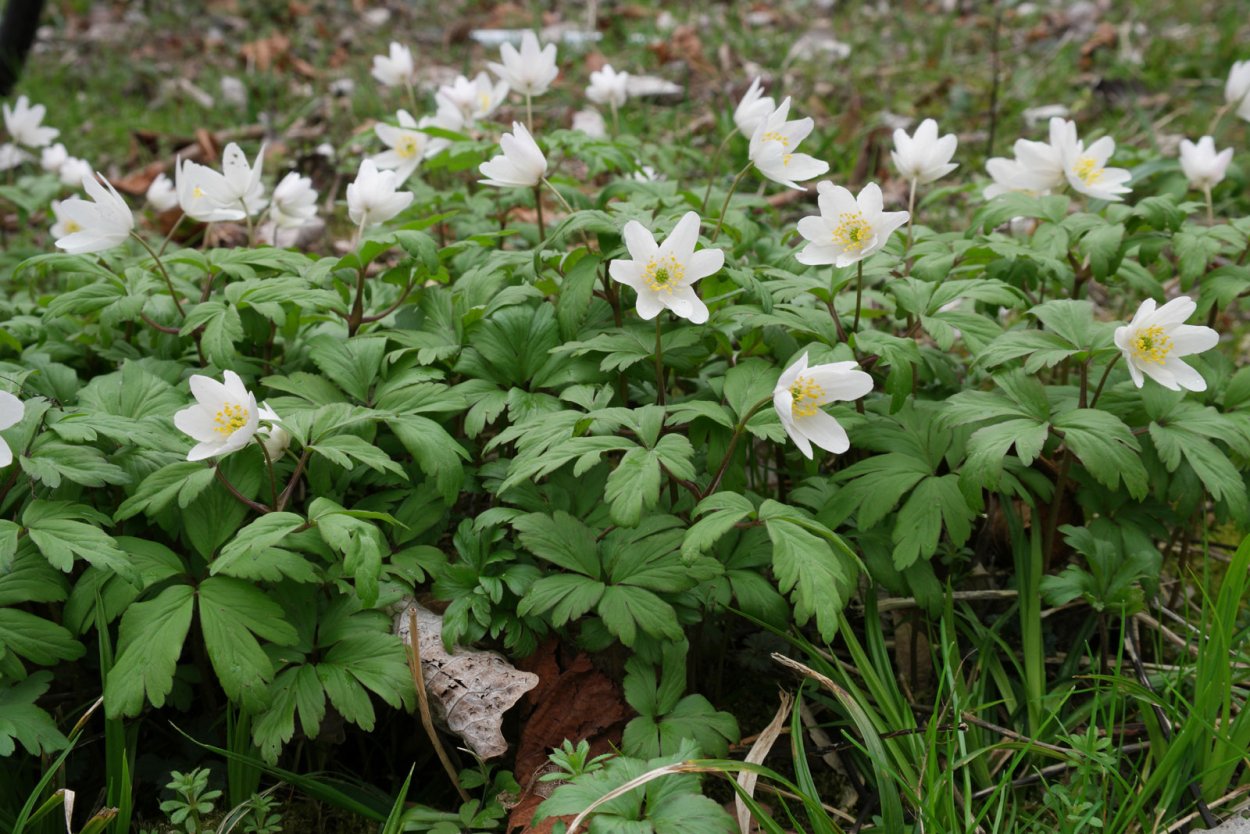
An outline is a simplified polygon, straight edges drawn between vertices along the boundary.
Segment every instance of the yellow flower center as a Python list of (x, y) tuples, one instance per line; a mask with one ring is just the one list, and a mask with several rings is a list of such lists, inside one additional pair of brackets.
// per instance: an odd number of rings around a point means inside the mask
[(773, 141), (780, 143), (783, 147), (788, 148), (790, 144), (789, 139), (782, 134), (776, 131), (769, 131), (764, 134), (762, 138), (764, 142)]
[(66, 234), (70, 234), (82, 231), (82, 227), (76, 222), (72, 220), (64, 220), (62, 225)]
[(680, 286), (684, 278), (684, 266), (670, 254), (658, 259), (654, 257), (649, 260), (643, 274), (643, 279), (653, 291), (663, 291), (671, 294), (676, 286)]
[(484, 113), (489, 110), (492, 100), (491, 95), (485, 91), (478, 94), (480, 110)]
[(402, 158), (408, 159), (416, 155), (418, 151), (418, 143), (415, 137), (408, 135), (404, 135), (399, 141), (395, 147), (396, 153)]
[(1073, 170), (1077, 177), (1083, 181), (1086, 185), (1092, 185), (1100, 180), (1103, 175), (1104, 169), (1098, 166), (1096, 160), (1090, 156), (1083, 156), (1076, 163)]
[(824, 393), (823, 389), (810, 377), (799, 376), (791, 385), (789, 390), (793, 399), (792, 408), (792, 414), (796, 417), (810, 417), (818, 412), (820, 400)]
[(250, 415), (248, 409), (242, 405), (225, 402), (214, 418), (215, 427), (214, 431), (220, 434), (224, 437), (228, 437), (246, 425)]
[(1164, 331), (1161, 327), (1156, 325), (1140, 330), (1132, 340), (1131, 349), (1134, 358), (1140, 362), (1163, 364), (1167, 356), (1173, 348), (1173, 341)]
[(191, 195), (195, 198), (200, 198), (204, 197), (204, 193), (201, 187), (195, 186)]
[(846, 251), (855, 252), (861, 251), (872, 237), (872, 228), (861, 212), (860, 211), (839, 213), (839, 225), (832, 231), (832, 241)]

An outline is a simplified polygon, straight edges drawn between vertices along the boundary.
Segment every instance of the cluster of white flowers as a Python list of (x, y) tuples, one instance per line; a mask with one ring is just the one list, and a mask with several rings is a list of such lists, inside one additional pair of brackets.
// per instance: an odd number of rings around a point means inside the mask
[[(496, 112), (512, 90), (524, 95), (528, 117), (532, 98), (545, 94), (559, 75), (556, 48), (526, 31), (519, 48), (503, 43), (499, 62), (488, 64), (498, 81), (481, 72), (471, 80), (463, 75), (436, 89), (436, 112), (419, 119), (400, 108), (393, 123), (378, 123), (373, 131), (386, 149), (361, 161), (355, 180), (346, 187), (347, 214), (361, 232), (395, 217), (412, 203), (415, 194), (402, 188), (423, 161), (447, 148), (451, 140), (428, 131), (467, 132)], [(262, 177), (263, 145), (252, 162), (233, 142), (223, 150), (221, 171), (188, 159), (178, 161), (173, 182), (163, 174), (152, 181), (145, 197), (158, 212), (179, 208), (190, 218), (207, 223), (246, 220), (266, 212), (277, 228), (296, 229), (315, 219), (317, 196), (309, 178), (289, 172), (266, 198)], [(610, 261), (609, 276), (635, 292), (638, 317), (653, 321), (664, 309), (694, 324), (706, 324), (711, 314), (694, 285), (722, 269), (726, 254), (710, 241), (700, 249), (701, 216), (692, 210), (681, 217), (661, 244), (641, 222), (626, 222), (621, 234), (629, 257)], [(42, 125), (44, 108), (22, 98), (2, 112), (12, 142), (0, 148), (0, 162), (26, 153), (22, 148), (43, 148), (41, 166), (81, 185), (89, 197), (54, 202), (56, 246), (70, 253), (94, 253), (118, 246), (134, 233), (134, 214), (109, 182), (53, 142), (59, 131)], [(1050, 118), (1048, 141), (1017, 140), (1012, 158), (991, 158), (985, 167), (994, 182), (984, 190), (987, 199), (1009, 192), (1047, 194), (1068, 186), (1089, 197), (1115, 201), (1128, 192), (1129, 171), (1106, 167), (1116, 144), (1107, 136), (1086, 145), (1072, 120)], [(858, 193), (824, 180), (816, 185), (819, 214), (799, 219), (796, 230), (806, 243), (794, 254), (799, 263), (847, 268), (882, 250), (894, 232), (912, 220), (912, 211), (885, 211), (881, 187), (870, 181)], [(1212, 348), (1219, 340), (1213, 328), (1184, 324), (1197, 308), (1191, 298), (1179, 297), (1160, 307), (1148, 299), (1129, 323), (1116, 329), (1114, 340), (1138, 388), (1148, 376), (1172, 390), (1204, 391), (1205, 379), (1180, 358)], [(175, 425), (198, 442), (187, 458), (199, 460), (235, 452), (255, 438), (271, 457), (282, 454), (290, 440), (272, 409), (256, 401), (235, 372), (226, 370), (223, 383), (198, 374), (189, 379), (196, 404), (177, 413)], [(822, 407), (830, 402), (858, 400), (872, 390), (872, 378), (851, 361), (809, 366), (805, 352), (779, 377), (772, 402), (788, 435), (809, 459), (814, 446), (839, 454), (849, 447), (846, 431)], [(733, 113), (734, 131), (749, 137), (748, 164), (766, 178), (795, 189), (830, 170), (829, 164), (797, 150), (815, 127), (812, 118), (790, 119), (791, 98), (775, 103), (755, 77)], [(924, 119), (912, 133), (896, 129), (891, 159), (914, 198), (916, 189), (955, 171), (956, 136), (941, 135), (934, 119)], [(525, 122), (513, 121), (511, 132), (501, 134), (500, 154), (479, 165), (483, 184), (503, 188), (537, 188), (547, 180), (548, 160)], [(1233, 151), (1216, 149), (1211, 135), (1181, 143), (1180, 165), (1193, 187), (1207, 192), (1224, 178)], [(372, 75), (380, 84), (412, 90), (418, 78), (410, 49), (392, 42), (388, 55), (374, 57)], [(629, 99), (629, 75), (607, 65), (591, 74), (586, 98), (615, 111)], [(1250, 120), (1250, 62), (1239, 62), (1231, 70), (1225, 91), (1226, 105)], [(0, 430), (20, 423), (25, 410), (17, 397), (0, 391)], [(588, 132), (604, 133), (603, 117), (590, 108), (579, 113), (574, 122)], [(0, 467), (12, 461), (11, 449), (0, 439)]]
[(1020, 192), (1032, 194), (1048, 194), (1068, 186), (1088, 197), (1117, 202), (1131, 190), (1125, 185), (1132, 177), (1126, 169), (1106, 167), (1115, 150), (1115, 141), (1109, 137), (1102, 137), (1087, 146), (1078, 136), (1075, 122), (1056, 117), (1049, 121), (1049, 141), (1041, 142), (1019, 139), (1014, 146), (1014, 159), (996, 157), (987, 161), (986, 168), (994, 182), (983, 192), (987, 200), (1007, 192)]

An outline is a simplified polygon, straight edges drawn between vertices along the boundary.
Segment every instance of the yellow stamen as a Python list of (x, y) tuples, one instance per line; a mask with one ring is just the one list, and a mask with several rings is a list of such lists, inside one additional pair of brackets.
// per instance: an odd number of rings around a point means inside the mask
[(789, 389), (793, 399), (792, 406), (792, 413), (794, 417), (810, 417), (819, 411), (820, 399), (824, 394), (823, 389), (810, 377), (798, 376)]
[(481, 92), (479, 95), (479, 105), (481, 112), (485, 113), (489, 109), (492, 100), (490, 94), (486, 92)]
[(793, 158), (793, 154), (784, 154), (782, 158), (783, 166), (788, 166)]
[(195, 198), (202, 198), (204, 195), (202, 188), (196, 185), (193, 190), (192, 195)]
[(1105, 169), (1098, 166), (1096, 160), (1090, 156), (1083, 156), (1076, 163), (1073, 170), (1077, 177), (1083, 181), (1086, 185), (1092, 185), (1101, 179)]
[(684, 279), (684, 266), (670, 254), (660, 258), (653, 257), (649, 260), (644, 270), (643, 279), (653, 291), (664, 291), (671, 295), (675, 288), (681, 286)]
[(1140, 362), (1163, 364), (1174, 345), (1173, 341), (1164, 331), (1162, 327), (1156, 325), (1138, 331), (1132, 340), (1130, 347), (1134, 358)]
[(82, 231), (82, 228), (79, 224), (72, 220), (65, 220), (62, 224), (66, 234), (70, 234)]
[(790, 144), (788, 137), (776, 131), (768, 131), (763, 135), (762, 140), (766, 142), (773, 141), (780, 143), (784, 148), (789, 148)]
[(872, 228), (861, 212), (844, 212), (839, 215), (839, 225), (833, 230), (832, 235), (833, 242), (848, 252), (859, 252), (868, 244), (872, 236)]
[(217, 425), (213, 430), (227, 438), (248, 423), (249, 417), (249, 410), (242, 405), (225, 402), (216, 414), (213, 422)]
[(416, 155), (418, 151), (418, 143), (415, 137), (408, 135), (404, 135), (399, 141), (395, 147), (396, 153), (402, 158), (408, 159)]

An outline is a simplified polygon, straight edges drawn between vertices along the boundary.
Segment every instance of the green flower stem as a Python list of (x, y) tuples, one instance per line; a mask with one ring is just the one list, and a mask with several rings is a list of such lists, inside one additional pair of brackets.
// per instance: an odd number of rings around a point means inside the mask
[(1208, 226), (1212, 226), (1215, 224), (1214, 217), (1212, 191), (1210, 184), (1206, 184), (1203, 189), (1206, 205)]
[(275, 507), (276, 511), (283, 511), (293, 495), (294, 491), (311, 455), (311, 449), (306, 446), (303, 451), (298, 461), (295, 469), (291, 477), (283, 491), (278, 497)]
[(836, 293), (833, 286), (836, 282), (837, 270), (836, 266), (831, 269), (831, 275), (830, 296), (828, 302), (828, 308), (834, 323), (839, 341), (844, 343), (848, 341), (846, 332), (843, 326), (839, 315), (836, 308)]
[(534, 195), (538, 229), (540, 243), (546, 239), (546, 235), (542, 201), (542, 189), (541, 184), (534, 185)]
[(532, 102), (532, 96), (528, 91), (525, 95), (526, 112), (527, 120), (526, 125), (532, 135), (533, 129)]
[(1232, 106), (1232, 103), (1227, 103), (1219, 109), (1214, 116), (1210, 125), (1207, 131), (1207, 135), (1215, 136), (1216, 129), (1219, 125)]
[[(910, 182), (908, 206), (908, 217), (906, 241), (906, 246), (905, 250), (909, 258), (913, 242), (913, 229), (915, 213), (915, 200), (917, 188), (917, 181), (913, 178)], [(910, 274), (910, 267), (908, 271)]]
[(265, 444), (259, 435), (254, 435), (253, 438), (261, 450), (265, 461), (270, 483), (271, 499), (272, 503), (276, 505), (278, 498), (274, 463), (270, 454)]
[(728, 133), (717, 148), (712, 158), (710, 165), (710, 171), (711, 175), (704, 194), (700, 209), (700, 214), (703, 214), (706, 210), (713, 184), (715, 180), (720, 158), (731, 139), (738, 131), (737, 126)]
[(751, 163), (748, 163), (735, 177), (725, 198), (714, 232), (710, 239), (711, 242), (715, 242), (718, 237), (722, 227), (724, 218), (730, 204), (730, 201), (740, 181), (751, 168)]
[(132, 231), (131, 235), (152, 257), (168, 288), (175, 305), (180, 315), (185, 317), (186, 313), (172, 283), (170, 276), (156, 251), (137, 233)]
[(181, 213), (164, 238), (161, 246), (157, 254), (163, 255), (168, 245), (171, 241), (173, 236), (187, 217), (186, 213)]
[(749, 421), (754, 417), (757, 412), (772, 401), (772, 396), (770, 395), (754, 404), (738, 422), (735, 427), (723, 459), (709, 486), (702, 493), (700, 500), (716, 492), (726, 472), (737, 445)]
[(655, 349), (654, 354), (657, 391), (657, 405), (665, 406), (665, 374), (662, 359), (662, 318), (657, 314), (655, 321)]
[(1117, 352), (1108, 364), (1094, 392), (1089, 404), (1088, 408), (1095, 408), (1112, 369), (1117, 363), (1123, 354)]
[(264, 514), (271, 512), (270, 508), (244, 496), (226, 477), (218, 465), (214, 465), (214, 470), (216, 478), (227, 490), (234, 498), (246, 506), (259, 513)]
[(860, 330), (860, 323), (862, 303), (863, 283), (863, 262), (862, 259), (857, 262), (857, 278), (856, 297), (855, 312), (852, 329), (854, 333), (858, 334)]

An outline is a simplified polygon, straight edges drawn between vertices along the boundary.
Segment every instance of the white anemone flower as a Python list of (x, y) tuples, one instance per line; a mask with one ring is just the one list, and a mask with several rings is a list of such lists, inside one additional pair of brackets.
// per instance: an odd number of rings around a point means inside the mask
[(1250, 94), (1250, 60), (1234, 62), (1229, 72), (1224, 91), (1226, 105), (1238, 105), (1245, 101)]
[(181, 160), (176, 167), (175, 183), (179, 202), (184, 212), (193, 219), (203, 222), (236, 221), (257, 213), (266, 205), (261, 181), (264, 147), (259, 151), (254, 165), (249, 165), (246, 156), (236, 143), (230, 143), (223, 152), (223, 170), (219, 172), (189, 160)]
[(810, 117), (796, 120), (787, 120), (791, 99), (787, 97), (779, 107), (759, 122), (750, 140), (749, 157), (751, 162), (762, 175), (771, 180), (799, 190), (805, 189), (797, 183), (823, 175), (829, 170), (829, 164), (797, 151), (797, 147), (812, 131), (815, 123)]
[(254, 395), (246, 389), (240, 377), (234, 371), (226, 370), (223, 375), (224, 383), (203, 375), (192, 375), (189, 380), (190, 389), (196, 400), (195, 404), (176, 413), (174, 417), (175, 426), (197, 442), (186, 457), (190, 462), (229, 454), (246, 446), (256, 434), (260, 415)]
[(571, 128), (576, 131), (580, 131), (595, 139), (605, 139), (607, 135), (606, 124), (602, 114), (596, 109), (588, 107), (573, 113)]
[(41, 125), (47, 108), (41, 104), (31, 105), (25, 95), (18, 98), (11, 109), (7, 103), (2, 106), (3, 117), (7, 131), (14, 142), (31, 148), (42, 148), (52, 143), (59, 134), (59, 130)]
[(125, 201), (103, 176), (94, 174), (81, 179), (81, 186), (92, 199), (71, 198), (59, 203), (55, 209), (63, 233), (55, 242), (57, 247), (72, 255), (99, 252), (118, 246), (129, 237), (134, 227), (133, 214)]
[(350, 219), (361, 228), (377, 225), (391, 219), (410, 205), (415, 195), (409, 191), (398, 192), (401, 183), (395, 171), (380, 171), (372, 160), (367, 159), (361, 162), (355, 181), (348, 185), (346, 191)]
[(311, 179), (293, 171), (287, 174), (274, 188), (270, 216), (277, 227), (287, 229), (298, 229), (309, 223), (316, 215), (317, 192), (313, 189)]
[(657, 244), (653, 234), (637, 221), (629, 221), (624, 227), (622, 236), (631, 260), (613, 260), (609, 266), (609, 274), (613, 279), (634, 289), (637, 293), (636, 311), (643, 320), (652, 320), (665, 308), (679, 317), (700, 325), (708, 320), (709, 311), (692, 286), (698, 281), (719, 271), (724, 264), (724, 252), (716, 247), (695, 251), (701, 223), (699, 215), (692, 211), (683, 215), (662, 244)]
[(68, 187), (77, 188), (85, 177), (90, 177), (94, 170), (90, 163), (80, 158), (69, 156), (56, 171), (62, 184)]
[(1133, 382), (1139, 389), (1144, 383), (1144, 374), (1170, 390), (1204, 391), (1207, 387), (1205, 379), (1193, 368), (1180, 360), (1183, 356), (1200, 353), (1215, 347), (1219, 340), (1218, 332), (1208, 327), (1183, 324), (1196, 311), (1196, 303), (1188, 297), (1181, 296), (1157, 308), (1154, 299), (1145, 300), (1129, 324), (1115, 329), (1114, 340), (1128, 365)]
[(13, 143), (5, 143), (0, 146), (0, 171), (6, 171), (15, 168), (32, 159), (31, 155)]
[(763, 95), (760, 78), (756, 77), (736, 107), (733, 118), (737, 129), (746, 137), (751, 137), (758, 125), (776, 109), (774, 98)]
[(396, 172), (401, 183), (406, 182), (415, 171), (425, 156), (430, 136), (418, 129), (418, 122), (405, 110), (400, 109), (396, 114), (398, 126), (385, 123), (376, 124), (374, 130), (378, 138), (387, 146), (387, 150), (370, 157), (379, 169), (392, 170)]
[(488, 67), (514, 90), (529, 98), (544, 94), (558, 75), (557, 48), (554, 43), (541, 46), (535, 33), (527, 30), (522, 35), (520, 52), (511, 43), (505, 42), (500, 47), (501, 63), (488, 62)]
[(590, 85), (586, 88), (586, 95), (589, 100), (599, 105), (608, 105), (614, 109), (624, 105), (628, 98), (628, 85), (630, 76), (629, 72), (616, 72), (610, 64), (605, 64), (601, 70), (590, 73)]
[(514, 121), (512, 134), (504, 133), (500, 140), (501, 154), (481, 164), (478, 170), (487, 178), (479, 181), (483, 184), (499, 187), (535, 187), (544, 179), (547, 169), (547, 160), (524, 124)]
[(1217, 153), (1213, 137), (1203, 135), (1196, 144), (1186, 139), (1180, 141), (1180, 165), (1192, 188), (1203, 191), (1213, 188), (1224, 179), (1233, 155), (1233, 148), (1227, 148)]
[(801, 263), (812, 265), (835, 265), (843, 268), (863, 259), (884, 247), (890, 235), (909, 220), (907, 211), (883, 212), (883, 197), (879, 186), (874, 183), (866, 184), (857, 197), (845, 188), (823, 180), (818, 186), (820, 215), (804, 217), (798, 223), (798, 231), (809, 243), (795, 256)]
[(145, 196), (146, 200), (156, 211), (161, 213), (169, 211), (178, 206), (178, 196), (173, 183), (166, 174), (162, 173), (154, 177), (147, 190)]
[(1132, 176), (1126, 169), (1105, 167), (1115, 150), (1115, 141), (1109, 137), (1101, 137), (1086, 148), (1084, 141), (1076, 138), (1075, 125), (1072, 130), (1064, 135), (1058, 146), (1068, 184), (1078, 192), (1092, 198), (1119, 202), (1130, 190), (1125, 184)]
[(415, 66), (410, 49), (396, 42), (391, 42), (387, 56), (373, 56), (371, 76), (385, 86), (408, 86), (415, 82)]
[(1013, 145), (1014, 159), (996, 157), (987, 161), (986, 168), (994, 183), (985, 189), (984, 196), (987, 200), (1004, 193), (1018, 192), (1036, 195), (1048, 194), (1063, 187), (1067, 181), (1063, 157), (1063, 148), (1077, 143), (1075, 123), (1056, 117), (1049, 121), (1049, 142), (1042, 142), (1020, 139)]
[[(0, 431), (6, 430), (19, 423), (23, 419), (25, 410), (24, 403), (11, 393), (0, 391)], [(6, 467), (13, 462), (13, 452), (4, 439), (0, 436), (0, 468)]]
[(509, 91), (508, 83), (504, 81), (493, 84), (486, 72), (480, 72), (472, 81), (462, 75), (457, 77), (451, 84), (441, 86), (435, 96), (440, 108), (451, 106), (460, 112), (466, 125), (488, 117), (505, 101)]
[(822, 410), (821, 406), (836, 401), (854, 401), (867, 395), (873, 388), (872, 376), (858, 368), (855, 361), (836, 362), (808, 367), (808, 353), (804, 354), (782, 374), (773, 392), (774, 407), (786, 432), (807, 459), (813, 458), (812, 444), (837, 455), (846, 452), (850, 446), (848, 434), (833, 416)]
[(264, 448), (266, 454), (270, 461), (276, 461), (285, 453), (292, 439), (290, 433), (278, 423), (281, 418), (266, 402), (260, 404), (259, 420), (264, 422), (258, 427), (256, 434)]
[(894, 131), (894, 147), (891, 158), (903, 179), (918, 184), (928, 184), (945, 176), (957, 168), (959, 164), (950, 162), (957, 148), (957, 138), (953, 133), (939, 137), (937, 121), (925, 118), (911, 136), (901, 128)]
[(49, 173), (58, 173), (63, 165), (70, 157), (64, 145), (60, 143), (43, 148), (40, 158), (40, 163), (43, 170)]

